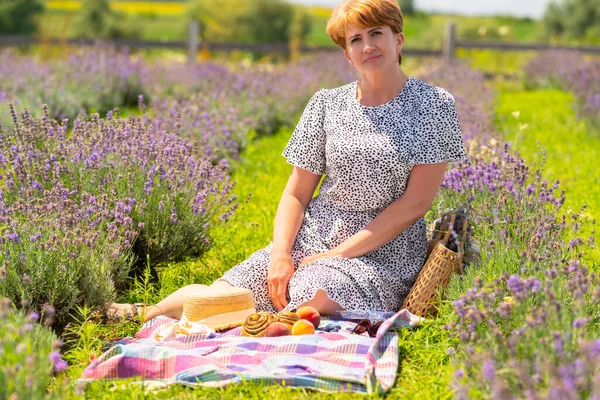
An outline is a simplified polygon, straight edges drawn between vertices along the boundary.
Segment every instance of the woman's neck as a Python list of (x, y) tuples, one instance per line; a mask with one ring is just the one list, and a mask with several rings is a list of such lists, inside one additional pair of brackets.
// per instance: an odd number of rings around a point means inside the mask
[(358, 83), (356, 97), (359, 102), (366, 106), (375, 106), (387, 103), (396, 97), (404, 87), (409, 77), (399, 68), (395, 68), (393, 73), (381, 74), (375, 75), (371, 74), (367, 75), (362, 75)]

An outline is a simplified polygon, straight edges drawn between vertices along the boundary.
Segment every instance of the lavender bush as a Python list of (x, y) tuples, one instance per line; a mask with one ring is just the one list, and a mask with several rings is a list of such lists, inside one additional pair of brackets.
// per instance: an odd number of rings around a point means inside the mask
[(579, 98), (579, 111), (584, 115), (590, 116), (596, 122), (600, 122), (600, 58), (593, 61), (590, 61), (575, 69), (568, 74), (567, 81), (568, 88)]
[[(472, 221), (475, 226), (475, 240), (483, 250), (480, 264), (466, 268), (462, 276), (454, 279), (445, 294), (451, 302), (440, 305), (443, 314), (456, 316), (444, 327), (457, 343), (447, 351), (456, 369), (452, 384), (457, 398), (488, 396), (495, 398), (578, 398), (599, 395), (598, 382), (600, 349), (598, 321), (600, 298), (599, 277), (581, 265), (581, 259), (594, 242), (593, 238), (564, 240), (569, 229), (578, 231), (581, 226), (581, 214), (560, 214), (565, 198), (558, 182), (550, 183), (542, 179), (543, 161), (534, 172), (517, 154), (512, 154), (509, 144), (499, 145), (495, 139), (482, 140), (485, 136), (476, 135), (469, 148), (470, 161), (456, 165), (446, 173), (442, 186), (441, 201), (448, 206), (456, 207), (465, 202), (470, 204)], [(439, 85), (451, 88), (454, 69), (450, 67), (437, 77), (447, 76), (447, 85), (441, 78)], [(480, 113), (458, 107), (462, 124)], [(470, 89), (476, 95), (482, 90), (476, 85)]]
[(453, 384), (458, 390), (459, 398), (467, 398), (477, 392), (490, 394), (495, 398), (510, 398), (514, 396), (532, 399), (553, 398), (595, 398), (600, 395), (600, 329), (597, 324), (600, 298), (599, 275), (592, 274), (575, 259), (556, 268), (556, 259), (549, 268), (547, 261), (534, 259), (522, 264), (522, 273), (506, 274), (484, 285), (481, 279), (476, 279), (472, 288), (454, 302), (458, 322), (449, 324), (447, 328), (460, 340), (459, 368), (456, 372)]
[[(48, 104), (51, 118), (74, 120), (81, 111), (95, 111), (103, 113), (117, 106), (136, 106), (138, 95), (145, 95), (148, 101), (150, 96), (144, 85), (146, 70), (142, 59), (131, 57), (126, 50), (118, 51), (113, 47), (102, 46), (90, 49), (82, 48), (71, 51), (67, 57), (43, 61), (39, 56), (21, 56), (10, 50), (0, 51), (0, 104), (12, 103), (20, 109), (27, 108), (36, 112), (41, 109), (42, 104)], [(11, 118), (4, 106), (0, 114), (0, 119), (9, 123)]]
[(252, 138), (252, 133), (259, 125), (258, 118), (251, 115), (243, 116), (239, 105), (234, 100), (233, 96), (228, 96), (224, 93), (209, 96), (198, 94), (183, 98), (155, 101), (152, 108), (153, 119), (148, 121), (152, 121), (158, 132), (172, 132), (195, 143), (198, 153), (208, 157), (215, 163), (225, 160), (238, 159), (240, 150), (244, 148)]
[[(459, 340), (457, 349), (449, 348), (450, 354), (457, 352), (454, 361), (457, 367), (454, 384), (460, 399), (490, 392), (494, 398), (524, 397), (528, 398), (567, 397), (581, 398), (600, 391), (593, 384), (598, 380), (597, 360), (600, 355), (598, 320), (600, 308), (600, 290), (597, 285), (598, 277), (581, 266), (580, 260), (589, 247), (594, 245), (593, 236), (586, 241), (577, 237), (567, 242), (563, 239), (568, 229), (580, 230), (581, 214), (561, 215), (560, 210), (564, 200), (564, 191), (558, 193), (558, 181), (551, 185), (542, 179), (539, 169), (526, 181), (527, 170), (521, 160), (505, 153), (504, 159), (487, 163), (475, 158), (475, 165), (448, 173), (444, 184), (458, 201), (472, 198), (478, 237), (483, 249), (482, 271), (469, 271), (463, 285), (457, 282), (448, 298), (454, 299), (454, 311), (458, 318), (446, 326), (451, 335)], [(474, 282), (472, 287), (465, 291), (469, 282)]]
[(600, 58), (586, 58), (580, 53), (565, 51), (547, 51), (534, 58), (525, 68), (525, 74), (530, 86), (538, 84), (552, 84), (574, 93), (578, 100), (577, 106), (581, 115), (589, 116), (598, 122), (600, 117)]
[(524, 73), (527, 80), (526, 82), (531, 86), (551, 84), (562, 86), (562, 79), (570, 73), (574, 68), (577, 68), (586, 63), (586, 59), (582, 53), (572, 51), (560, 50), (550, 50), (538, 53), (524, 68)]
[(26, 314), (15, 310), (10, 300), (5, 298), (0, 298), (0, 399), (40, 399), (59, 398), (58, 390), (52, 395), (48, 394), (47, 389), (51, 381), (53, 372), (60, 372), (65, 370), (67, 366), (59, 351), (61, 344), (51, 330), (41, 325), (37, 321), (46, 322), (50, 316), (33, 312)]
[(137, 117), (122, 119), (110, 111), (105, 121), (97, 114), (77, 118), (71, 133), (65, 124), (52, 120), (47, 113), (38, 120), (24, 112), (20, 121), (13, 110), (13, 128), (0, 136), (0, 165), (5, 185), (0, 191), (0, 240), (4, 250), (0, 257), (0, 263), (6, 270), (6, 278), (0, 284), (0, 293), (16, 300), (27, 298), (38, 308), (46, 301), (57, 310), (57, 327), (65, 324), (74, 305), (81, 304), (104, 308), (113, 300), (115, 286), (123, 288), (134, 261), (150, 259), (154, 265), (202, 254), (210, 245), (209, 226), (218, 220), (227, 220), (236, 207), (235, 197), (229, 195), (232, 186), (222, 166), (213, 166), (209, 159), (198, 159), (193, 144), (176, 135), (167, 133), (156, 134), (155, 129)]
[[(43, 60), (38, 56), (22, 56), (10, 51), (0, 51), (0, 103), (13, 103), (20, 110), (28, 108), (36, 117), (43, 103), (49, 106), (50, 117), (61, 120), (66, 118), (73, 122), (79, 113), (96, 112), (103, 114), (115, 107), (136, 105), (140, 95), (147, 106), (152, 98), (152, 122), (160, 131), (177, 132), (196, 142), (200, 156), (208, 156), (217, 164), (222, 158), (237, 159), (240, 152), (255, 135), (272, 134), (282, 126), (291, 126), (309, 97), (320, 87), (337, 85), (353, 79), (341, 53), (318, 53), (297, 62), (282, 66), (266, 64), (249, 66), (234, 63), (228, 67), (212, 62), (205, 62), (192, 65), (170, 61), (146, 62), (143, 58), (107, 45), (99, 45), (93, 48), (77, 50), (67, 57)], [(0, 109), (0, 119), (9, 125), (11, 120), (8, 107)]]
[(297, 116), (302, 110), (308, 98), (321, 87), (337, 85), (351, 80), (349, 74), (339, 73), (345, 71), (341, 54), (328, 54), (309, 56), (300, 62), (282, 66), (258, 65), (250, 67), (238, 66), (229, 70), (221, 66), (209, 62), (196, 65), (157, 64), (150, 67), (153, 81), (158, 83), (152, 93), (154, 100), (152, 108), (153, 121), (159, 130), (176, 131), (197, 143), (202, 154), (206, 154), (216, 162), (221, 158), (238, 159), (239, 153), (256, 135), (270, 135), (283, 126), (292, 126)]

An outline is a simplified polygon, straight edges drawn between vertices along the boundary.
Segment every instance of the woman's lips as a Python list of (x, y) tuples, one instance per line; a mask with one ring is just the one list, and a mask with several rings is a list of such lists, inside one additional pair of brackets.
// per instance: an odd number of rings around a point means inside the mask
[(379, 58), (381, 56), (377, 55), (379, 56), (375, 56), (367, 59), (363, 62), (369, 62), (374, 61), (374, 60)]

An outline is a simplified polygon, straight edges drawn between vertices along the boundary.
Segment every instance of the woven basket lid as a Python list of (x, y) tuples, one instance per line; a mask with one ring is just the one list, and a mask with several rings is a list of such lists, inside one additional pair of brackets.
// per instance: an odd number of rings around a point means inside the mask
[[(252, 292), (248, 289), (231, 287), (232, 288), (210, 289), (206, 290), (199, 294), (190, 296), (183, 301), (183, 315), (191, 322), (197, 322), (223, 314), (226, 314), (238, 316), (239, 314), (252, 313), (254, 309), (253, 298)], [(237, 320), (244, 318), (238, 317)]]

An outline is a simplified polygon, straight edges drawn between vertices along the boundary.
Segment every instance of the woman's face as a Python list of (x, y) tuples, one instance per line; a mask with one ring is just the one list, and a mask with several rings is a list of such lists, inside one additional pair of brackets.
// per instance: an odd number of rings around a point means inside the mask
[(371, 27), (364, 29), (360, 29), (354, 25), (349, 25), (346, 37), (346, 47), (344, 54), (351, 65), (355, 67), (362, 73), (367, 73), (379, 70), (384, 70), (398, 65), (398, 56), (402, 48), (404, 37), (402, 33), (395, 34), (390, 27), (386, 25)]

